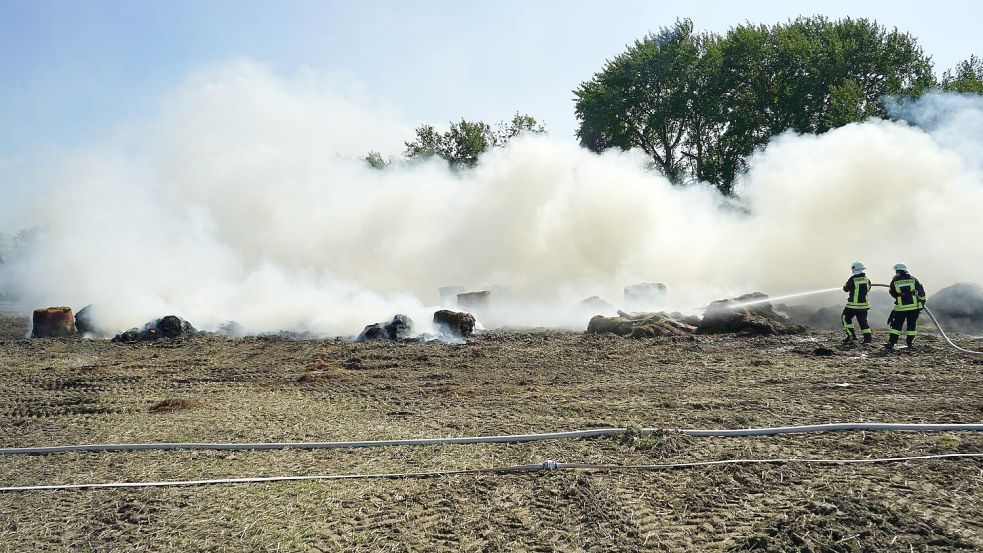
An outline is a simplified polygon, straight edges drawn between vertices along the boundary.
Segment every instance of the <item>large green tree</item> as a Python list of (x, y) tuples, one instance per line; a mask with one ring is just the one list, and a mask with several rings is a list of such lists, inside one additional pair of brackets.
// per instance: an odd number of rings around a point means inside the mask
[(748, 156), (776, 134), (789, 130), (818, 133), (872, 116), (886, 116), (881, 100), (885, 96), (917, 96), (934, 84), (931, 62), (911, 35), (887, 29), (868, 19), (831, 20), (811, 16), (772, 26), (745, 24), (733, 28), (724, 36), (694, 33), (691, 20), (681, 20), (632, 44), (625, 52), (607, 62), (603, 69), (575, 90), (580, 143), (596, 151), (613, 147), (642, 149), (652, 157), (654, 164), (676, 183), (696, 179), (714, 183), (723, 191), (729, 193)]
[(608, 61), (604, 69), (574, 91), (576, 98), (576, 114), (581, 123), (577, 134), (582, 144), (595, 151), (616, 147), (624, 149), (639, 147), (652, 157), (654, 162), (671, 180), (682, 180), (686, 173), (687, 159), (700, 158), (690, 150), (689, 132), (699, 127), (707, 111), (701, 103), (709, 99), (705, 91), (708, 82), (704, 51), (714, 40), (693, 35), (693, 22), (681, 19), (674, 25), (637, 41), (625, 52)]

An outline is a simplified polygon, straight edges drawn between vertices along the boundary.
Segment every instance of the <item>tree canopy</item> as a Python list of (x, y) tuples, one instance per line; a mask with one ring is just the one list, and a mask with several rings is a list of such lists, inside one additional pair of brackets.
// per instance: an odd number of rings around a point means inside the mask
[[(694, 32), (691, 20), (681, 20), (633, 43), (574, 91), (579, 125), (577, 135), (581, 143), (592, 150), (642, 148), (665, 175), (677, 184), (697, 180), (713, 183), (728, 194), (749, 155), (776, 134), (786, 131), (817, 133), (873, 116), (887, 116), (881, 99), (886, 96), (918, 96), (936, 84), (931, 61), (911, 35), (888, 29), (868, 19), (829, 20), (818, 16), (798, 19), (774, 26), (742, 24), (722, 35)], [(955, 76), (953, 82), (971, 82)]]
[(959, 63), (956, 67), (946, 71), (943, 75), (940, 83), (943, 90), (951, 92), (983, 94), (983, 58), (972, 55), (970, 58)]
[[(456, 123), (452, 123), (447, 131), (440, 133), (431, 125), (422, 125), (416, 129), (416, 139), (406, 143), (405, 157), (409, 159), (439, 156), (455, 167), (472, 167), (476, 165), (479, 157), (482, 153), (493, 147), (501, 147), (517, 136), (524, 133), (546, 133), (545, 127), (537, 122), (532, 116), (516, 113), (510, 121), (498, 123), (495, 127), (481, 121), (468, 121), (464, 119)], [(378, 166), (370, 161), (373, 166)]]

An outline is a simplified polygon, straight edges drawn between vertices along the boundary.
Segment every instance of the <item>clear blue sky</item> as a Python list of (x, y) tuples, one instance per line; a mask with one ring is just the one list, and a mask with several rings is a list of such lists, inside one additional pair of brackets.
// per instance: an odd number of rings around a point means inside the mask
[(742, 21), (773, 23), (800, 15), (868, 17), (913, 33), (935, 61), (938, 73), (973, 53), (983, 54), (980, 24), (983, 19), (983, 2), (870, 1), (595, 1), (375, 1), (127, 0), (0, 0), (0, 194), (39, 171), (59, 152), (98, 140), (126, 121), (153, 116), (162, 97), (189, 72), (204, 65), (239, 58), (251, 58), (286, 76), (304, 70), (352, 79), (394, 104), (408, 121), (441, 123), (462, 117), (499, 121), (519, 109), (547, 122), (554, 136), (571, 137), (575, 129), (571, 90), (634, 39), (684, 16), (692, 18), (698, 29), (722, 32)]

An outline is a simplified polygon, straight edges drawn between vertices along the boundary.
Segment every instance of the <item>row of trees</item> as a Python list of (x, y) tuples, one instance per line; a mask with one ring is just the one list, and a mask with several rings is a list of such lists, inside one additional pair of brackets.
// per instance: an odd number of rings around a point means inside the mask
[[(546, 128), (531, 116), (517, 112), (510, 121), (499, 122), (495, 127), (481, 121), (468, 121), (463, 119), (457, 123), (452, 123), (447, 131), (441, 133), (431, 125), (421, 125), (416, 130), (416, 139), (405, 143), (406, 149), (403, 155), (406, 160), (434, 157), (440, 157), (456, 168), (472, 167), (477, 164), (479, 156), (490, 148), (503, 147), (512, 139), (524, 133), (546, 133)], [(379, 152), (374, 151), (365, 156), (365, 161), (374, 168), (383, 169), (392, 163), (391, 159), (384, 158)]]
[(697, 180), (713, 183), (729, 194), (749, 155), (775, 135), (790, 129), (802, 133), (818, 133), (872, 116), (887, 117), (883, 97), (916, 97), (933, 88), (962, 92), (983, 92), (983, 60), (973, 57), (935, 79), (931, 60), (910, 34), (887, 30), (872, 20), (858, 19), (831, 21), (823, 17), (809, 17), (771, 26), (746, 24), (734, 27), (725, 35), (694, 32), (692, 21), (685, 19), (635, 42), (574, 91), (580, 143), (592, 150), (641, 148), (652, 157), (653, 164), (675, 183)]

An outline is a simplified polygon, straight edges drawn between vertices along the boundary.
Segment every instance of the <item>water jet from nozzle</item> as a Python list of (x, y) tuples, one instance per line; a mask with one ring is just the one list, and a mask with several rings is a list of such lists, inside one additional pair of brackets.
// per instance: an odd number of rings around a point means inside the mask
[(842, 290), (839, 288), (829, 288), (789, 294), (775, 297), (768, 297), (740, 302), (739, 303), (729, 304), (725, 307), (732, 308), (740, 308), (756, 304), (767, 303), (795, 298), (800, 297), (820, 294)]

